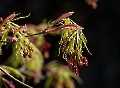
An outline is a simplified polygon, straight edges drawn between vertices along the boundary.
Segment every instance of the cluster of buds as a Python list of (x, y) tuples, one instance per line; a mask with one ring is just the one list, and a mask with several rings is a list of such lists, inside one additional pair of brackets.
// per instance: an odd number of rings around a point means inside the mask
[(71, 68), (76, 75), (79, 74), (78, 66), (81, 67), (83, 66), (84, 63), (87, 67), (88, 66), (88, 62), (87, 58), (82, 56), (80, 57), (79, 58), (79, 59), (75, 57), (77, 56), (72, 55), (68, 57), (67, 61), (69, 68)]

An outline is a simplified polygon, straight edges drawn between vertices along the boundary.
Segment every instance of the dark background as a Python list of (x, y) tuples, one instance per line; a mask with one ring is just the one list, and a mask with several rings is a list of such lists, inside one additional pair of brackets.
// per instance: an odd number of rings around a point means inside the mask
[[(99, 0), (97, 9), (92, 9), (92, 7), (86, 4), (84, 0), (0, 0), (0, 16), (4, 18), (14, 12), (19, 13), (21, 13), (21, 16), (27, 15), (31, 12), (31, 16), (28, 18), (18, 21), (17, 20), (18, 24), (23, 24), (27, 23), (38, 24), (42, 22), (44, 18), (51, 19), (55, 19), (65, 12), (74, 11), (75, 13), (70, 17), (78, 24), (84, 27), (83, 31), (86, 36), (88, 41), (87, 45), (92, 54), (92, 56), (88, 54), (87, 50), (84, 50), (84, 55), (88, 58), (89, 64), (89, 66), (80, 68), (80, 76), (84, 82), (83, 85), (76, 84), (77, 88), (120, 88), (120, 46), (120, 36), (120, 0)], [(54, 58), (54, 59), (58, 58), (57, 56), (58, 46), (59, 48), (58, 42), (58, 38), (52, 36), (52, 37), (48, 35), (47, 37), (46, 35), (47, 40), (52, 44), (51, 54), (50, 58)], [(1, 61), (2, 63), (2, 58)]]

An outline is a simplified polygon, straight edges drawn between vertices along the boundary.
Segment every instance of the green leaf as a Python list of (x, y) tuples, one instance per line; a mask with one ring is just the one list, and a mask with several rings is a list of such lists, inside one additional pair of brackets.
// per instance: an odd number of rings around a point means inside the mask
[(63, 85), (63, 81), (64, 81), (63, 77), (59, 77), (56, 82), (55, 87), (56, 88), (64, 88)]
[(13, 49), (13, 54), (9, 57), (10, 63), (12, 67), (17, 68), (18, 67), (22, 57), (20, 53), (21, 49), (20, 51), (21, 48), (19, 44), (19, 42), (17, 42), (12, 45)]
[(48, 77), (45, 83), (44, 88), (50, 88), (50, 86), (53, 80), (53, 76), (49, 76), (51, 77)]
[[(6, 28), (3, 32), (3, 34), (1, 40), (2, 41), (6, 41), (7, 40), (7, 36), (10, 29), (10, 25), (8, 24), (7, 23)], [(5, 43), (1, 42), (0, 42), (0, 52), (2, 47), (2, 45)], [(1, 53), (2, 53), (2, 52), (1, 51)]]
[(24, 83), (25, 80), (25, 76), (18, 71), (18, 70), (8, 66), (2, 65), (1, 67), (4, 69), (10, 74), (18, 78), (21, 78)]
[(27, 61), (26, 65), (27, 63), (27, 69), (31, 71), (37, 70), (35, 71), (40, 72), (42, 68), (44, 60), (43, 62), (43, 56), (41, 52), (35, 47), (33, 54), (33, 58), (32, 58), (28, 60)]

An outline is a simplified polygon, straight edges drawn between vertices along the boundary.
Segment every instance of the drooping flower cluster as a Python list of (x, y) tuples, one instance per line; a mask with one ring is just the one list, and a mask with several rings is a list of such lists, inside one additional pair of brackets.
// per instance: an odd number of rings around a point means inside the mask
[[(86, 45), (87, 41), (82, 31), (82, 26), (81, 29), (77, 29), (76, 27), (68, 27), (62, 31), (62, 34), (61, 39), (59, 43), (60, 45), (60, 49), (63, 53), (63, 57), (67, 62), (69, 66), (75, 73), (76, 74), (78, 74), (79, 73), (78, 68), (78, 66), (83, 66), (84, 63), (87, 67), (88, 66), (88, 62), (86, 58), (82, 56), (82, 51), (83, 53), (82, 49), (85, 45), (86, 49), (87, 47)], [(67, 19), (69, 19), (68, 17)]]
[(60, 49), (63, 53), (63, 57), (67, 62), (69, 67), (73, 70), (75, 74), (79, 74), (78, 66), (82, 67), (84, 63), (87, 67), (88, 65), (88, 61), (86, 57), (82, 56), (82, 48), (85, 47), (89, 53), (90, 53), (86, 45), (87, 41), (87, 40), (84, 34), (83, 33), (82, 29), (84, 28), (80, 26), (79, 26), (69, 18), (66, 18), (64, 19), (60, 22), (59, 22), (61, 25), (62, 27), (63, 25), (62, 30), (61, 39), (59, 43), (60, 45), (59, 51)]
[(3, 21), (2, 17), (0, 21), (1, 22), (0, 25), (0, 32), (1, 32), (0, 36), (1, 34), (0, 47), (1, 52), (3, 50), (1, 49), (3, 45), (9, 42), (10, 43), (12, 43), (13, 47), (13, 58), (19, 61), (20, 60), (22, 59), (20, 58), (25, 58), (27, 56), (31, 58), (32, 57), (32, 53), (34, 49), (34, 48), (33, 44), (29, 41), (29, 39), (25, 37), (25, 36), (28, 34), (24, 32), (26, 31), (26, 26), (20, 26), (14, 23), (13, 21), (19, 20), (19, 19), (28, 17), (29, 15), (24, 17), (14, 18), (20, 14), (16, 14), (14, 13), (9, 16)]

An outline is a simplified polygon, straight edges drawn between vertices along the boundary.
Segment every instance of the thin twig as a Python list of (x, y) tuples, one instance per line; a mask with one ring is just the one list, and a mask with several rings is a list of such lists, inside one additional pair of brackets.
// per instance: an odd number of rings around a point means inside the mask
[(38, 35), (44, 33), (44, 31), (34, 34), (31, 34), (24, 37), (28, 37)]
[(24, 86), (28, 87), (29, 88), (34, 88), (20, 81), (11, 75), (5, 70), (1, 67), (0, 68), (1, 72), (2, 71), (8, 76), (15, 81), (19, 83)]
[(25, 37), (36, 36), (34, 35), (44, 34), (48, 34), (54, 32), (58, 30), (63, 30), (63, 28), (68, 27), (70, 28), (66, 28), (66, 30), (70, 29), (70, 31), (72, 27), (75, 28), (77, 28), (79, 30), (85, 29), (84, 28), (75, 24), (66, 24), (68, 25), (63, 25), (59, 26), (56, 28), (49, 30), (49, 28), (43, 29), (43, 31), (38, 33), (25, 36)]

